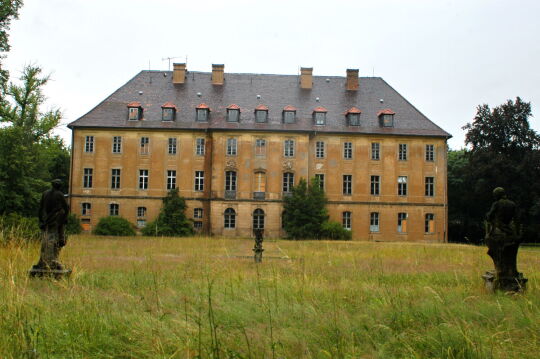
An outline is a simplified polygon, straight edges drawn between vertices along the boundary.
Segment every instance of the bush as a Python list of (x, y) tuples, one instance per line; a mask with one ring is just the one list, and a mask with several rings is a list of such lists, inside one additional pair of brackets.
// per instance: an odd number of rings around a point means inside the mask
[(167, 195), (163, 200), (163, 205), (157, 218), (153, 221), (145, 226), (141, 231), (144, 236), (189, 236), (194, 234), (194, 231), (192, 221), (187, 218), (185, 214), (186, 205), (183, 197), (179, 196), (177, 187), (176, 189), (170, 190)]
[(93, 233), (97, 235), (120, 236), (132, 236), (137, 235), (135, 231), (132, 224), (124, 218), (117, 216), (108, 216), (100, 219), (98, 223), (93, 232)]
[(80, 234), (82, 231), (82, 227), (79, 219), (77, 215), (70, 213), (67, 218), (67, 223), (65, 227), (65, 233), (68, 234)]
[(0, 243), (6, 243), (9, 241), (18, 241), (22, 240), (26, 241), (31, 240), (39, 240), (41, 232), (39, 228), (38, 219), (35, 217), (24, 217), (16, 213), (11, 213), (8, 215), (0, 216)]
[(321, 226), (321, 232), (320, 237), (321, 239), (338, 240), (352, 240), (352, 235), (351, 231), (344, 228), (340, 223), (336, 222), (326, 221)]

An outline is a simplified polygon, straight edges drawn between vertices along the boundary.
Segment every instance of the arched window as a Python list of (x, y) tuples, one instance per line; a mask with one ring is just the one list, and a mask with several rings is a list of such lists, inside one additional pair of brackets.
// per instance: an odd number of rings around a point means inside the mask
[(236, 215), (235, 210), (231, 208), (227, 208), (224, 213), (224, 228), (235, 228), (235, 219)]
[(264, 215), (265, 215), (263, 210), (259, 208), (258, 208), (254, 210), (253, 215), (253, 229), (264, 229)]

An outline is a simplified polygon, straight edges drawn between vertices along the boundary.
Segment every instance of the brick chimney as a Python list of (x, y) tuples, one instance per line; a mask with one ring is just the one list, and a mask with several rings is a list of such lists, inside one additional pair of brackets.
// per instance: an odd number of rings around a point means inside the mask
[(224, 64), (212, 64), (212, 84), (215, 85), (223, 85), (224, 83)]
[(313, 68), (306, 68), (302, 67), (301, 70), (300, 83), (300, 87), (303, 89), (312, 89), (313, 82), (312, 80), (312, 76)]
[(186, 73), (186, 64), (184, 63), (174, 63), (173, 66), (173, 84), (183, 84), (185, 83)]
[(348, 69), (346, 70), (347, 76), (346, 85), (346, 89), (350, 91), (354, 91), (358, 90), (359, 85), (359, 81), (358, 76), (359, 70), (357, 69)]

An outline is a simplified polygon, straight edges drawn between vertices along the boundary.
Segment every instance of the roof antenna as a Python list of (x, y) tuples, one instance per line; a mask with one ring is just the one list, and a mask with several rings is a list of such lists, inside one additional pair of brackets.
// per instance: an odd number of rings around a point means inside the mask
[(372, 77), (376, 77), (374, 75), (374, 65), (372, 68)]
[[(161, 59), (163, 60), (162, 61), (168, 60), (168, 71), (172, 70), (171, 69), (171, 60), (176, 59), (181, 57), (165, 57)], [(187, 57), (186, 58), (187, 60)]]
[(151, 71), (151, 63), (149, 58), (148, 63), (148, 71), (149, 81), (150, 85), (152, 83), (152, 79), (150, 71)]

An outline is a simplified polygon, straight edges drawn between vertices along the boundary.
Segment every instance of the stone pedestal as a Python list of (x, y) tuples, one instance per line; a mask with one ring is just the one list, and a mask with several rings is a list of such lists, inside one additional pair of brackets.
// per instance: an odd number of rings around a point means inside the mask
[(256, 263), (258, 263), (262, 262), (262, 256), (264, 249), (253, 248), (254, 254), (254, 259)]
[(67, 278), (71, 275), (72, 271), (71, 269), (50, 269), (38, 268), (34, 265), (29, 271), (29, 276), (33, 278), (35, 277), (39, 278), (43, 278), (45, 277), (57, 279)]
[(495, 271), (487, 271), (482, 277), (484, 281), (485, 287), (489, 292), (494, 292), (497, 290), (508, 292), (522, 292), (526, 290), (526, 284), (528, 280), (527, 278), (524, 278), (522, 273), (518, 273), (517, 277), (499, 277), (498, 279)]

